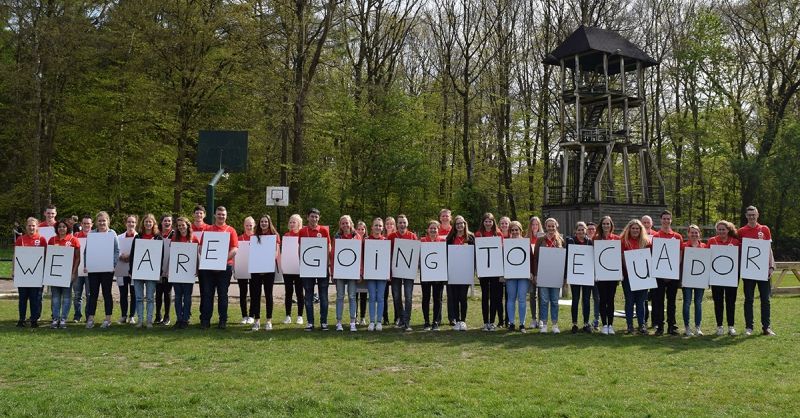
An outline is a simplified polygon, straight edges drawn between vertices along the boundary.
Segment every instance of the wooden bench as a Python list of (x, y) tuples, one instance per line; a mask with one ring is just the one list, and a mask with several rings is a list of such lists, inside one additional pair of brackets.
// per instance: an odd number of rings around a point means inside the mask
[(772, 289), (772, 293), (777, 294), (800, 294), (800, 286), (780, 287), (783, 280), (787, 273), (792, 273), (800, 282), (800, 262), (776, 262), (775, 273), (779, 273), (777, 279), (773, 282)]

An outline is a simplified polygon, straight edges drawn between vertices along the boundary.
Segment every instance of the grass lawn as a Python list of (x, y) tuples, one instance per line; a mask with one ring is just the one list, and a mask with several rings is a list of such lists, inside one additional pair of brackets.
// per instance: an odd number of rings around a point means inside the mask
[[(14, 329), (17, 301), (0, 301), (0, 409), (3, 415), (157, 415), (164, 416), (227, 415), (468, 416), (788, 416), (800, 413), (797, 348), (800, 344), (800, 326), (795, 320), (800, 307), (800, 297), (782, 296), (773, 298), (772, 313), (777, 337), (680, 337), (576, 335), (569, 334), (569, 308), (560, 308), (562, 335), (530, 333), (482, 332), (473, 327), (480, 323), (480, 301), (470, 300), (469, 332), (450, 331), (405, 333), (392, 329), (370, 334), (361, 327), (357, 333), (303, 332), (298, 325), (276, 325), (274, 331), (253, 333), (240, 325), (202, 331), (194, 327), (184, 331), (161, 328), (141, 330), (115, 324), (110, 330), (88, 329), (72, 324), (68, 330)], [(712, 334), (713, 306), (708, 296), (704, 305), (705, 334)], [(736, 319), (739, 332), (744, 332), (740, 292)], [(231, 320), (238, 319), (238, 306), (230, 304)], [(419, 326), (422, 313), (416, 308), (412, 321)], [(49, 301), (45, 301), (43, 317), (49, 318)], [(616, 318), (616, 329), (624, 328), (624, 320)], [(276, 316), (283, 313), (283, 305), (277, 305)]]

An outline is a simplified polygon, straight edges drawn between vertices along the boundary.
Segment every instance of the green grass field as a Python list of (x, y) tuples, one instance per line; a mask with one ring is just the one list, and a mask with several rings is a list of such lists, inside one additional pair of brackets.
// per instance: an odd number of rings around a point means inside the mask
[[(573, 335), (568, 332), (569, 308), (560, 308), (562, 335), (469, 331), (464, 333), (451, 331), (406, 333), (392, 329), (370, 333), (361, 328), (358, 333), (303, 332), (298, 325), (277, 325), (272, 332), (252, 332), (240, 325), (202, 331), (195, 327), (184, 331), (161, 328), (146, 331), (116, 324), (108, 330), (87, 330), (75, 324), (66, 330), (15, 328), (17, 301), (0, 301), (0, 410), (2, 415), (157, 415), (161, 416), (232, 415), (465, 416), (798, 416), (800, 405), (797, 348), (800, 344), (800, 325), (794, 320), (800, 308), (800, 297), (773, 297), (773, 323), (778, 337), (681, 337)], [(706, 298), (704, 317), (706, 335), (713, 333), (713, 304)], [(468, 323), (480, 324), (480, 301), (472, 299)], [(737, 309), (737, 330), (744, 332), (740, 293)], [(231, 320), (238, 319), (238, 305), (230, 304)], [(419, 325), (422, 314), (415, 308), (413, 322)], [(43, 317), (49, 318), (49, 301), (45, 301)], [(618, 318), (615, 323), (619, 330), (625, 321)]]

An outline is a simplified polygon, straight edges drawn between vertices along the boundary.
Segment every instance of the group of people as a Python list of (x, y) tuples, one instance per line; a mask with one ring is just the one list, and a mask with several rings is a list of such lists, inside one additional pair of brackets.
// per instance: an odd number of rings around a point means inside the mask
[[(216, 295), (220, 329), (228, 326), (228, 292), (239, 241), (260, 241), (264, 235), (276, 235), (276, 263), (280, 261), (281, 235), (269, 215), (245, 218), (241, 235), (227, 223), (227, 209), (216, 207), (212, 224), (205, 224), (205, 208), (196, 205), (191, 222), (187, 217), (145, 215), (141, 220), (135, 215), (125, 217), (126, 231), (118, 236), (110, 227), (111, 217), (101, 210), (94, 218), (87, 214), (80, 219), (80, 231), (75, 233), (69, 220), (56, 220), (56, 208), (48, 205), (42, 222), (28, 217), (24, 234), (17, 238), (16, 246), (63, 246), (75, 248), (71, 287), (51, 286), (52, 328), (66, 328), (71, 303), (74, 307), (73, 322), (80, 322), (85, 312), (87, 328), (94, 328), (99, 294), (103, 294), (105, 316), (99, 327), (111, 327), (113, 310), (112, 285), (119, 286), (121, 316), (118, 323), (150, 328), (155, 324), (171, 325), (170, 308), (174, 290), (175, 328), (183, 329), (190, 325), (193, 283), (170, 283), (165, 276), (158, 281), (131, 279), (130, 267), (126, 276), (115, 278), (115, 272), (94, 273), (79, 268), (81, 239), (93, 233), (114, 235), (113, 265), (132, 260), (139, 240), (168, 240), (202, 245), (204, 232), (222, 232), (230, 235), (226, 270), (198, 270), (200, 297), (200, 328), (210, 328)], [(771, 240), (770, 228), (758, 223), (758, 209), (751, 206), (746, 209), (747, 224), (738, 229), (730, 222), (723, 220), (716, 222), (716, 235), (703, 242), (702, 231), (697, 225), (689, 225), (686, 239), (672, 229), (672, 213), (663, 210), (658, 231), (649, 216), (630, 220), (617, 236), (612, 218), (606, 215), (598, 222), (578, 222), (570, 235), (561, 234), (557, 220), (531, 217), (526, 228), (518, 221), (485, 213), (476, 231), (472, 232), (465, 218), (442, 208), (437, 219), (428, 221), (422, 238), (410, 230), (409, 220), (405, 215), (374, 219), (369, 227), (363, 222), (355, 223), (349, 215), (341, 215), (335, 232), (320, 224), (320, 210), (308, 210), (305, 227), (301, 215), (291, 215), (284, 237), (327, 238), (329, 255), (339, 239), (370, 240), (418, 240), (424, 242), (445, 242), (449, 245), (474, 245), (476, 237), (528, 238), (533, 246), (529, 279), (480, 278), (483, 331), (494, 331), (500, 328), (525, 333), (528, 304), (532, 318), (529, 327), (544, 332), (560, 333), (558, 303), (562, 287), (538, 287), (536, 274), (542, 248), (566, 248), (571, 245), (590, 245), (599, 240), (621, 240), (622, 258), (627, 250), (650, 248), (653, 238), (680, 239), (682, 248), (704, 248), (714, 245), (738, 246), (743, 238)], [(357, 331), (360, 304), (361, 323), (370, 331), (380, 331), (389, 324), (388, 295), (392, 294), (395, 328), (412, 331), (413, 279), (391, 277), (387, 280), (336, 280), (336, 331), (343, 331), (349, 318), (349, 331)], [(648, 334), (647, 322), (650, 317), (656, 334), (678, 335), (675, 304), (681, 281), (658, 279), (656, 289), (632, 290), (622, 262), (626, 334)], [(613, 334), (617, 281), (599, 281), (593, 286), (571, 285), (571, 332)], [(305, 331), (317, 330), (314, 305), (319, 302), (319, 330), (328, 331), (328, 288), (333, 273), (330, 262), (325, 277), (302, 277), (298, 274), (283, 274), (285, 293), (285, 324), (292, 324), (293, 297), (297, 298), (296, 324), (305, 324)], [(423, 330), (439, 330), (443, 325), (443, 293), (446, 293), (447, 323), (456, 331), (466, 331), (469, 285), (422, 281)], [(252, 273), (249, 278), (237, 278), (242, 321), (256, 330), (273, 328), (275, 273)], [(756, 287), (761, 301), (761, 334), (774, 335), (770, 319), (770, 281), (742, 279), (744, 291), (745, 334), (752, 335), (754, 328), (753, 310)], [(734, 326), (738, 287), (711, 286), (718, 335), (737, 335)], [(703, 335), (701, 324), (704, 289), (683, 288), (683, 322), (686, 336)], [(19, 287), (19, 327), (38, 327), (42, 308), (42, 287)], [(56, 234), (47, 241), (38, 232), (39, 227), (53, 227)], [(132, 238), (130, 251), (120, 251), (119, 238)], [(262, 290), (266, 300), (265, 323), (261, 323)], [(344, 317), (344, 300), (348, 300), (348, 318)], [(775, 270), (772, 256), (769, 275)], [(369, 323), (364, 320), (368, 304)], [(29, 305), (32, 314), (26, 319)], [(85, 294), (86, 306), (81, 305)]]

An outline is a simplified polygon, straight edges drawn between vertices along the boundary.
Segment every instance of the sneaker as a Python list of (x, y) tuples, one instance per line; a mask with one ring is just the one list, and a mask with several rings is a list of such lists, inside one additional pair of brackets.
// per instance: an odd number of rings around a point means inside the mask
[[(511, 323), (509, 323), (507, 327), (507, 329), (510, 333), (511, 332), (515, 331), (515, 324)], [(520, 328), (521, 331), (524, 327), (524, 325), (521, 325)]]
[(248, 317), (248, 325), (251, 325), (255, 323), (255, 319), (252, 317)]
[(745, 331), (745, 336), (751, 336), (753, 332), (753, 329), (751, 328), (746, 328)]
[(559, 334), (560, 332), (559, 326), (554, 324), (552, 327), (552, 333), (555, 334)]
[(383, 327), (381, 323), (379, 322), (375, 324), (375, 331), (382, 331)]
[(413, 330), (413, 328), (409, 325), (407, 325), (405, 329), (405, 332), (412, 332)]
[(661, 336), (665, 333), (664, 332), (663, 328), (659, 326), (660, 327), (656, 327), (656, 329), (654, 333), (655, 336)]
[(241, 325), (247, 325), (248, 323), (248, 317), (243, 317), (240, 322)]
[(107, 320), (104, 320), (101, 325), (102, 330), (103, 329), (106, 329), (110, 327), (111, 325), (111, 321)]
[(365, 318), (361, 318), (359, 324), (359, 325), (363, 326), (367, 325)]
[(698, 325), (695, 330), (695, 335), (698, 336), (703, 336), (704, 334), (701, 330), (701, 329)]
[(731, 336), (735, 336), (738, 334), (733, 326), (729, 326), (728, 330), (728, 334)]
[(608, 335), (615, 335), (615, 331), (613, 327), (614, 326), (608, 325)]
[(679, 329), (675, 326), (670, 326), (668, 329), (668, 334), (672, 336), (677, 336), (679, 335), (678, 330)]
[(252, 325), (251, 330), (254, 331), (259, 331), (260, 329), (260, 321), (257, 321)]
[(23, 320), (19, 320), (16, 325), (16, 327), (21, 328), (25, 328), (25, 321)]
[(314, 329), (314, 328), (313, 324), (309, 323), (304, 329), (306, 331), (313, 331)]
[(155, 321), (152, 322), (156, 325), (161, 325), (163, 321), (160, 315), (156, 315)]
[(598, 330), (599, 324), (599, 322), (596, 318), (592, 323), (592, 328), (596, 331)]
[(601, 334), (606, 335), (610, 334), (609, 333), (608, 328), (610, 328), (606, 325), (603, 325), (602, 327)]
[(223, 330), (227, 328), (227, 322), (225, 321), (220, 321), (218, 324), (217, 328), (221, 330)]
[(165, 316), (162, 321), (161, 325), (165, 326), (169, 326), (171, 324), (171, 320), (170, 317), (166, 316)]
[(39, 326), (38, 320), (31, 320), (30, 323), (30, 327), (33, 328), (38, 328)]
[(537, 329), (539, 328), (541, 323), (540, 321), (532, 320), (530, 326), (531, 329)]
[(80, 317), (73, 317), (73, 322), (76, 323), (80, 323), (82, 318)]
[(53, 329), (57, 329), (58, 327), (58, 321), (59, 320), (55, 319), (51, 322), (50, 328)]
[(292, 322), (291, 316), (286, 316), (285, 321), (284, 319), (283, 324), (291, 324)]
[(490, 323), (489, 326), (489, 330), (490, 332), (494, 332), (498, 329), (497, 328), (493, 323)]
[(119, 325), (126, 324), (128, 320), (128, 318), (126, 316), (122, 316), (117, 322), (117, 324), (121, 324)]
[(583, 332), (589, 334), (591, 334), (593, 331), (593, 327), (589, 324), (587, 322), (583, 328)]
[(375, 324), (372, 322), (370, 322), (366, 330), (371, 332), (375, 330)]
[(426, 331), (430, 331), (431, 329), (431, 325), (426, 323), (427, 324), (424, 324), (423, 330)]
[(304, 323), (303, 318), (302, 316), (298, 316), (296, 320), (296, 324), (300, 324), (301, 325)]
[(460, 330), (463, 331), (467, 331), (467, 326), (465, 322), (463, 321), (461, 321), (460, 324)]
[(147, 321), (146, 326), (148, 329), (152, 329), (154, 324), (152, 321)]
[(336, 331), (341, 331), (339, 332), (343, 331), (343, 327), (341, 323), (337, 323), (336, 326)]
[(267, 321), (264, 327), (265, 331), (271, 331), (273, 329), (273, 325), (271, 321)]
[(579, 330), (578, 326), (575, 324), (574, 323), (571, 329), (571, 333), (573, 334), (577, 334)]
[(131, 316), (130, 318), (129, 316), (129, 323), (132, 324), (136, 324), (137, 322), (137, 318), (135, 316)]
[(481, 331), (488, 332), (489, 330), (489, 325), (487, 322), (481, 329)]
[(539, 326), (540, 333), (547, 333), (548, 331), (547, 325), (540, 321)]
[[(646, 326), (642, 325), (644, 326), (640, 326), (638, 332), (641, 335), (649, 335), (649, 332)], [(663, 331), (662, 329), (662, 333), (663, 335)]]
[(322, 325), (321, 323), (321, 330), (324, 331), (328, 331), (328, 325), (327, 323), (323, 323)]
[(691, 327), (687, 326), (685, 328), (685, 334), (687, 337), (691, 337), (694, 336), (693, 331), (692, 333)]
[(722, 326), (718, 326), (717, 329), (716, 334), (717, 336), (721, 336), (725, 334), (724, 329)]
[(200, 324), (200, 329), (205, 330), (209, 329), (210, 327), (210, 321), (201, 321)]
[(762, 335), (769, 336), (776, 336), (775, 332), (770, 328), (772, 327), (766, 327), (762, 328)]
[(625, 335), (631, 335), (635, 333), (635, 329), (631, 327), (628, 327), (624, 332)]
[(520, 325), (519, 331), (521, 332), (519, 333), (527, 333), (526, 329), (524, 325)]
[(440, 328), (439, 324), (435, 322), (432, 326), (431, 329), (433, 331), (439, 331), (440, 329)]

